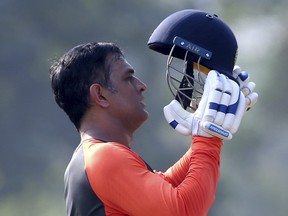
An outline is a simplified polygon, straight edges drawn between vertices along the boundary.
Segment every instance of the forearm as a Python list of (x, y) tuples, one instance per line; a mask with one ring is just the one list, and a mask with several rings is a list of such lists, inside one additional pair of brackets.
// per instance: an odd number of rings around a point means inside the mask
[[(219, 173), (220, 153), (222, 145), (222, 141), (217, 138), (206, 138), (194, 136), (193, 139), (193, 143), (188, 151), (171, 167), (164, 173), (161, 175), (164, 175), (164, 179), (173, 185), (179, 192), (179, 194), (185, 203), (195, 210), (192, 212), (200, 212), (204, 210), (208, 211), (212, 204), (214, 200), (216, 190), (219, 177)], [(191, 197), (195, 197), (195, 199), (191, 199)]]
[[(217, 138), (208, 138), (204, 137), (194, 136), (193, 139), (192, 152), (190, 160), (190, 166), (186, 177), (178, 188), (180, 190), (187, 187), (193, 190), (189, 190), (189, 193), (183, 193), (183, 195), (186, 200), (190, 199), (190, 203), (194, 213), (198, 212), (199, 213), (204, 211), (207, 213), (212, 204), (214, 200), (220, 172), (219, 166), (220, 162), (220, 153), (222, 145), (222, 141)], [(197, 197), (197, 200), (191, 201), (191, 197)]]
[(192, 147), (192, 143), (191, 146), (183, 156), (172, 166), (164, 173), (163, 173), (165, 180), (172, 184), (175, 187), (177, 187), (185, 178), (189, 169), (191, 153), (192, 153), (191, 149)]
[[(192, 152), (193, 146), (193, 141), (190, 147), (186, 153), (172, 166), (164, 173), (163, 173), (165, 180), (172, 184), (175, 187), (177, 187), (185, 178), (190, 167), (190, 160)], [(198, 142), (199, 138), (200, 137), (196, 137), (195, 135), (194, 139), (196, 144), (194, 145), (194, 149), (202, 148)], [(209, 142), (213, 138), (208, 138)], [(220, 155), (220, 151), (215, 150), (217, 151)], [(202, 138), (200, 138), (201, 139), (200, 143), (202, 142)], [(222, 143), (220, 146), (220, 150), (222, 145)], [(203, 148), (206, 149), (206, 147)]]

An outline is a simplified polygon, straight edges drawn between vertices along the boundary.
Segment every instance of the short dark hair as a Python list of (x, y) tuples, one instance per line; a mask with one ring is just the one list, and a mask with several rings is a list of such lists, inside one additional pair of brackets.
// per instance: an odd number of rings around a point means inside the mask
[(87, 110), (90, 106), (90, 101), (89, 92), (90, 86), (94, 83), (98, 83), (104, 87), (109, 89), (113, 89), (110, 80), (110, 65), (109, 56), (114, 55), (121, 57), (124, 57), (123, 53), (117, 45), (113, 43), (92, 42), (92, 43), (81, 44), (73, 48), (66, 53), (50, 67), (49, 73), (50, 73), (51, 84), (54, 94), (56, 102), (65, 112), (76, 128), (79, 132), (81, 120)]

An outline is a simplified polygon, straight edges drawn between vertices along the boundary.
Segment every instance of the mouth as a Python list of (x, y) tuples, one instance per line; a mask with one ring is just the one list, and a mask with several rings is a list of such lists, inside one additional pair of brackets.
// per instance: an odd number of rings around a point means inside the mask
[(146, 107), (146, 105), (143, 100), (142, 102), (141, 100), (140, 104), (144, 107)]
[(146, 107), (146, 105), (144, 101), (144, 97), (142, 97), (140, 101), (140, 104), (144, 107)]

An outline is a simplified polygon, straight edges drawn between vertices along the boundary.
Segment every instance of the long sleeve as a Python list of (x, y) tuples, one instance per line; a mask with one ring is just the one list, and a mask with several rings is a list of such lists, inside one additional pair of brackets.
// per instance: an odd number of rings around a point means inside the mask
[[(183, 216), (187, 215), (200, 216), (206, 215), (213, 202), (219, 175), (219, 170), (220, 150), (223, 143), (218, 139), (214, 138), (194, 137), (191, 152), (186, 155), (182, 162), (177, 163), (171, 170), (170, 181), (173, 176), (177, 176), (184, 179), (176, 187), (160, 176), (149, 171), (141, 158), (134, 152), (130, 149), (116, 143), (102, 144), (92, 144), (84, 146), (86, 168), (86, 172), (93, 191), (97, 194), (104, 204), (106, 215), (157, 216), (161, 215), (170, 216)], [(179, 181), (178, 178), (175, 182)]]
[(184, 180), (187, 175), (190, 165), (190, 160), (192, 152), (191, 148), (189, 148), (187, 152), (172, 166), (164, 173), (160, 172), (156, 172), (160, 175), (167, 181), (171, 183), (174, 187), (176, 187)]
[[(194, 142), (194, 149), (198, 149), (200, 147), (196, 146), (203, 142), (203, 139), (200, 137), (195, 136), (193, 139), (191, 146), (185, 154), (172, 166), (164, 173), (158, 172), (161, 175), (169, 182), (175, 187), (179, 185), (185, 178), (190, 167), (190, 159), (192, 154), (193, 144)], [(214, 140), (211, 142), (213, 143), (215, 142), (214, 139), (216, 139), (216, 142), (219, 142), (219, 140), (218, 138), (204, 138), (204, 140), (207, 139), (209, 139), (208, 143), (210, 140)], [(217, 160), (220, 160), (220, 151), (219, 153), (219, 159), (217, 156)], [(200, 143), (199, 141), (200, 138)]]

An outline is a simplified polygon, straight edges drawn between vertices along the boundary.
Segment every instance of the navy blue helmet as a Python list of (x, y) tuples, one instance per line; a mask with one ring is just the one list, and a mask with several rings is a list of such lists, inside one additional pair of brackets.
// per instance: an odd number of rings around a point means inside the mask
[(189, 52), (187, 59), (196, 62), (201, 56), (200, 64), (212, 70), (216, 70), (219, 72), (224, 74), (233, 80), (232, 73), (237, 56), (237, 51), (238, 47), (236, 39), (232, 31), (226, 23), (219, 19), (217, 15), (208, 13), (207, 12), (191, 9), (186, 9), (173, 13), (162, 21), (154, 31), (148, 41), (148, 47), (153, 50), (168, 56), (174, 44), (176, 45), (175, 49), (171, 55), (177, 58), (184, 59), (187, 49)]
[[(233, 70), (237, 57), (237, 53), (238, 47), (236, 39), (232, 31), (217, 15), (193, 9), (187, 9), (173, 13), (162, 21), (154, 31), (150, 37), (148, 43), (148, 47), (153, 50), (168, 56), (166, 75), (168, 85), (172, 93), (185, 109), (189, 107), (194, 111), (197, 109), (203, 93), (206, 76), (209, 70), (216, 70), (237, 82), (232, 75)], [(204, 65), (205, 71), (201, 69)]]

